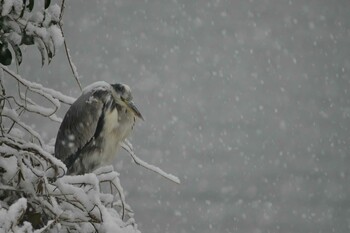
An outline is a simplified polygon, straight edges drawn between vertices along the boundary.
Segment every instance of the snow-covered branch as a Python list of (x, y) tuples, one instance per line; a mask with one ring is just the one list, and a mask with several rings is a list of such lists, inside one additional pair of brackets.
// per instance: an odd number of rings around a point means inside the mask
[[(95, 173), (78, 176), (64, 176), (66, 172), (66, 166), (59, 160), (52, 155), (52, 151), (40, 134), (22, 119), (25, 112), (32, 112), (42, 117), (57, 118), (54, 113), (61, 107), (60, 103), (71, 104), (74, 99), (54, 90), (26, 80), (4, 66), (0, 66), (3, 75), (0, 80), (1, 114), (0, 159), (0, 226), (2, 226), (2, 220), (6, 221), (3, 226), (6, 231), (13, 232), (20, 230), (40, 232), (48, 231), (73, 232), (138, 232), (131, 208), (125, 203), (125, 196), (119, 179), (119, 175), (111, 166), (99, 168)], [(8, 95), (4, 79), (14, 79), (22, 88), (18, 87), (18, 96)], [(51, 107), (38, 105), (40, 98), (48, 100)], [(30, 99), (28, 91), (40, 97), (37, 103)], [(105, 186), (109, 187), (108, 191), (103, 191)], [(11, 219), (3, 217), (10, 214)]]
[[(0, 232), (98, 232), (139, 233), (133, 215), (133, 211), (127, 203), (123, 189), (121, 185), (118, 172), (114, 171), (113, 166), (102, 167), (89, 174), (77, 176), (66, 176), (67, 169), (64, 163), (53, 155), (53, 147), (39, 134), (28, 120), (27, 113), (38, 117), (47, 118), (53, 121), (60, 122), (61, 118), (56, 115), (62, 104), (71, 105), (76, 99), (22, 77), (9, 67), (15, 60), (18, 67), (22, 61), (22, 45), (37, 47), (41, 53), (43, 66), (46, 61), (50, 62), (59, 46), (64, 45), (69, 64), (80, 88), (79, 75), (71, 59), (68, 48), (63, 36), (61, 20), (65, 1), (63, 0), (60, 8), (57, 4), (50, 5), (50, 0), (41, 1), (43, 8), (34, 14), (33, 10), (38, 1), (6, 0), (0, 2)], [(164, 177), (176, 183), (180, 183), (178, 178), (163, 171), (159, 168), (149, 164), (137, 157), (130, 142), (126, 140), (122, 146), (129, 152), (135, 163)]]
[[(57, 122), (62, 121), (56, 114), (62, 104), (71, 105), (76, 99), (24, 78), (8, 67), (14, 59), (19, 66), (22, 61), (21, 45), (32, 45), (37, 46), (42, 56), (42, 65), (46, 59), (50, 62), (59, 46), (63, 44), (63, 36), (61, 24), (62, 13), (58, 5), (49, 6), (51, 1), (45, 1), (45, 10), (36, 13), (34, 18), (32, 13), (34, 1), (5, 0), (0, 2), (0, 150), (0, 232), (105, 232), (138, 233), (132, 211), (125, 201), (125, 196), (119, 178), (119, 174), (110, 167), (100, 168), (94, 173), (81, 176), (65, 176), (67, 169), (64, 163), (53, 155), (53, 149), (31, 125), (26, 116), (28, 112), (39, 117), (48, 118)], [(74, 66), (70, 59), (69, 64)]]
[(141, 166), (162, 176), (163, 177), (177, 184), (180, 184), (180, 182), (179, 178), (171, 174), (165, 172), (161, 169), (142, 160), (138, 157), (136, 155), (134, 152), (132, 144), (126, 139), (121, 145), (123, 149), (127, 151), (132, 158), (133, 160), (136, 164)]

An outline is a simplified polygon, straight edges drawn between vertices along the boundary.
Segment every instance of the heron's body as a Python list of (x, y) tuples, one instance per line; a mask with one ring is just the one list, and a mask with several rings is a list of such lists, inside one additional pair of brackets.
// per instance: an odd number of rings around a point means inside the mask
[[(135, 123), (136, 117), (143, 118), (131, 101), (132, 97), (128, 86), (120, 84), (110, 85), (106, 83), (101, 83), (104, 85), (96, 86), (84, 92), (73, 104), (67, 112), (63, 120), (58, 133), (55, 146), (55, 156), (59, 158), (66, 164), (69, 174), (82, 174), (94, 170), (98, 166), (110, 162), (115, 155), (122, 141), (129, 136)], [(124, 91), (126, 96), (127, 100), (123, 97)]]

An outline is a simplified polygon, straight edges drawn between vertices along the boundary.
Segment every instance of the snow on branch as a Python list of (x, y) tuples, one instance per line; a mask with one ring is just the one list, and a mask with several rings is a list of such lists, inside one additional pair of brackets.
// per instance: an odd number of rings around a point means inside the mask
[(26, 223), (21, 226), (18, 225), (18, 224), (20, 220), (20, 216), (23, 216), (26, 210), (27, 206), (27, 202), (25, 198), (20, 198), (7, 209), (3, 208), (0, 208), (0, 225), (3, 232), (29, 232), (32, 230), (32, 226), (28, 223)]
[[(26, 80), (4, 66), (0, 66), (0, 113), (1, 117), (0, 132), (0, 231), (13, 232), (21, 231), (30, 232), (106, 232), (139, 233), (130, 206), (126, 204), (124, 192), (119, 179), (119, 174), (110, 166), (99, 168), (93, 173), (80, 176), (65, 176), (67, 170), (65, 164), (52, 155), (52, 151), (40, 134), (22, 119), (25, 112), (31, 112), (43, 117), (52, 117), (60, 107), (60, 103), (71, 104), (75, 99), (64, 95), (59, 92)], [(18, 96), (8, 95), (4, 79), (13, 79), (23, 88), (18, 88)], [(29, 98), (29, 93), (36, 94), (39, 100), (35, 102)], [(43, 106), (36, 104), (44, 102), (40, 98), (48, 101), (51, 107)]]
[(29, 80), (24, 79), (19, 75), (14, 72), (5, 66), (1, 65), (0, 68), (2, 68), (4, 72), (8, 74), (29, 90), (42, 96), (49, 101), (55, 106), (55, 110), (54, 113), (60, 106), (60, 102), (67, 104), (72, 104), (75, 100), (75, 98), (70, 97), (63, 94), (55, 90), (45, 87), (44, 87), (40, 84), (33, 82), (27, 81)]
[(165, 172), (161, 169), (160, 168), (153, 165), (151, 165), (137, 157), (135, 153), (134, 152), (132, 144), (127, 139), (121, 144), (122, 148), (126, 150), (130, 155), (136, 164), (141, 166), (160, 175), (169, 180), (177, 184), (180, 184), (180, 182), (179, 178), (171, 174)]
[[(124, 192), (119, 179), (119, 173), (115, 171), (112, 166), (101, 167), (92, 173), (78, 176), (66, 176), (67, 169), (64, 163), (53, 155), (53, 149), (31, 125), (28, 121), (27, 112), (37, 117), (47, 118), (60, 123), (61, 119), (56, 114), (62, 104), (71, 105), (76, 99), (37, 83), (32, 82), (24, 78), (8, 67), (15, 61), (18, 67), (22, 61), (22, 45), (37, 47), (41, 53), (42, 65), (53, 58), (58, 47), (64, 43), (68, 61), (74, 76), (80, 88), (79, 75), (71, 59), (63, 33), (62, 26), (62, 18), (65, 1), (62, 0), (61, 7), (56, 4), (50, 5), (50, 0), (41, 1), (3, 0), (0, 4), (0, 232), (26, 232), (30, 233), (51, 232), (91, 232), (139, 233), (132, 210), (126, 202)], [(130, 142), (126, 140), (122, 145), (129, 153), (136, 163), (176, 183), (181, 183), (178, 178), (163, 171), (159, 168), (149, 164), (137, 157)], [(34, 4), (43, 5), (42, 9), (33, 14)]]
[[(62, 12), (56, 4), (49, 8), (50, 1), (45, 1), (45, 14), (37, 13), (35, 17), (31, 18), (34, 1), (5, 0), (0, 2), (0, 140), (0, 232), (100, 232), (139, 233), (130, 206), (126, 204), (125, 197), (119, 178), (119, 174), (111, 166), (98, 169), (94, 173), (81, 176), (65, 176), (67, 169), (64, 163), (52, 155), (53, 149), (27, 121), (26, 113), (30, 112), (39, 117), (48, 118), (59, 123), (61, 119), (56, 115), (62, 104), (72, 104), (75, 99), (38, 83), (32, 82), (22, 77), (8, 67), (11, 63), (13, 54), (18, 66), (22, 61), (21, 45), (36, 45), (41, 52), (43, 65), (45, 59), (51, 60), (55, 53), (56, 48), (63, 43), (63, 35), (61, 22)], [(12, 50), (8, 50), (8, 45), (12, 46)], [(70, 65), (74, 66), (70, 60)]]
[[(64, 40), (60, 25), (61, 15), (61, 8), (56, 4), (51, 5), (49, 0), (45, 0), (44, 7), (41, 1), (37, 1), (31, 0), (27, 1), (13, 0), (5, 0), (0, 2), (0, 29), (0, 63), (6, 66), (13, 64), (13, 60), (15, 60), (18, 67), (22, 62), (22, 49), (23, 45), (35, 45), (41, 53), (42, 65), (44, 65), (46, 61), (50, 62), (55, 55), (57, 48), (63, 44)], [(37, 5), (41, 6), (39, 10), (33, 6)], [(34, 9), (37, 10), (35, 13)]]

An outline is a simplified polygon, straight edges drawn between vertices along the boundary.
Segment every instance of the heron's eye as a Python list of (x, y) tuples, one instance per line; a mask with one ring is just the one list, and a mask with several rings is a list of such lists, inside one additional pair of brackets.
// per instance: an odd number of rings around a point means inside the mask
[(114, 84), (112, 85), (116, 93), (120, 94), (121, 96), (125, 94), (124, 93), (126, 92), (126, 89), (124, 85), (122, 84)]
[(122, 97), (121, 95), (122, 100), (129, 101), (133, 100), (132, 99), (132, 95), (130, 94), (132, 93), (126, 92), (124, 93), (123, 93)]
[(124, 101), (131, 101), (132, 99), (131, 91), (129, 87), (127, 85), (121, 84), (116, 84), (112, 85), (114, 89), (120, 98), (121, 99)]
[(126, 89), (124, 85), (121, 85), (120, 88), (121, 93), (124, 95), (126, 91)]

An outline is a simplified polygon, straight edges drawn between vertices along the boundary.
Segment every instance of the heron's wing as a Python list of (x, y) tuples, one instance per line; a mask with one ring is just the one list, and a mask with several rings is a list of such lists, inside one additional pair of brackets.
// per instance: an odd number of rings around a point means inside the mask
[(110, 97), (108, 90), (99, 90), (85, 93), (76, 100), (67, 112), (62, 122), (56, 139), (55, 150), (55, 156), (64, 161), (69, 161), (70, 164), (66, 164), (69, 168), (76, 159), (78, 153), (82, 150), (98, 136), (103, 127), (103, 110), (106, 99)]

